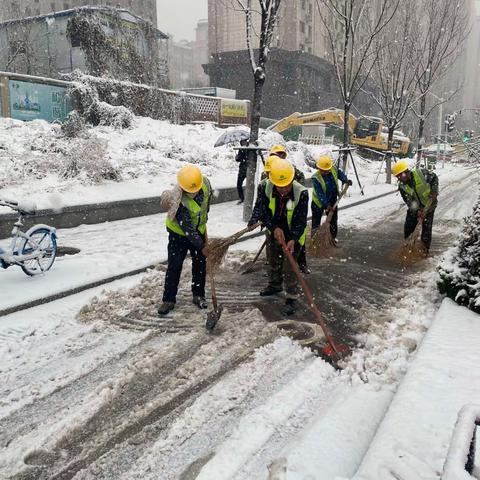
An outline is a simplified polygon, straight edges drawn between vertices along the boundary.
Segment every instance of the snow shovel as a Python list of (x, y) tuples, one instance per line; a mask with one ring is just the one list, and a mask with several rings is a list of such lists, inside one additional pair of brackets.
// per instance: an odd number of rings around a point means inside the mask
[(288, 250), (284, 241), (281, 245), (294, 273), (295, 273), (310, 307), (327, 340), (328, 344), (323, 348), (323, 352), (326, 356), (331, 358), (340, 359), (349, 354), (349, 350), (348, 346), (341, 344), (336, 344), (325, 323), (323, 316), (315, 302), (312, 292), (300, 270), (298, 265), (292, 254)]
[(345, 184), (335, 203), (328, 213), (326, 220), (313, 234), (311, 247), (311, 253), (314, 257), (319, 258), (330, 256), (332, 249), (336, 248), (337, 246), (331, 233), (330, 227), (332, 219), (340, 201), (347, 191), (350, 185)]
[(266, 238), (256, 255), (252, 261), (246, 263), (241, 267), (240, 272), (242, 275), (251, 273), (252, 272), (257, 261), (264, 249), (266, 245)]
[(223, 306), (219, 306), (217, 300), (215, 283), (214, 272), (210, 270), (209, 277), (211, 289), (213, 310), (207, 313), (206, 327), (207, 331), (212, 332), (215, 327), (220, 319), (223, 308)]

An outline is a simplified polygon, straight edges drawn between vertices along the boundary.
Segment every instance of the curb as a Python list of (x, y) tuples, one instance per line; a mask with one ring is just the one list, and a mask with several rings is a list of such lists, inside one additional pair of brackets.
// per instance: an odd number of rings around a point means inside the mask
[[(156, 263), (139, 268), (82, 285), (35, 300), (30, 301), (19, 305), (0, 310), (0, 317), (45, 304), (94, 288), (125, 278), (143, 273), (150, 269), (154, 268), (159, 264), (167, 264), (167, 259)], [(397, 193), (397, 189), (393, 191), (388, 192), (364, 199), (339, 208), (339, 210), (345, 210), (360, 205)], [(239, 243), (265, 235), (265, 232), (262, 231), (243, 236), (236, 242)]]
[[(64, 207), (59, 211), (52, 209), (38, 210), (35, 215), (26, 217), (24, 222), (27, 229), (38, 223), (51, 225), (58, 229), (73, 228), (83, 224), (95, 224), (163, 213), (167, 211), (160, 206), (160, 196), (137, 199), (78, 205)], [(236, 187), (229, 187), (214, 190), (211, 204), (217, 204), (236, 200), (238, 196)], [(0, 239), (4, 239), (10, 236), (12, 228), (18, 217), (18, 213), (0, 214)]]

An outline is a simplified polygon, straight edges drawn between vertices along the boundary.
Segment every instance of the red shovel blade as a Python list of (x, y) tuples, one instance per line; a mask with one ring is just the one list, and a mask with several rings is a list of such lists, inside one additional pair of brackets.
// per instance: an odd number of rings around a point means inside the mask
[(342, 357), (348, 355), (350, 350), (348, 346), (341, 344), (335, 344), (335, 348), (333, 348), (332, 344), (328, 343), (323, 349), (323, 353), (328, 357), (335, 357), (339, 356)]

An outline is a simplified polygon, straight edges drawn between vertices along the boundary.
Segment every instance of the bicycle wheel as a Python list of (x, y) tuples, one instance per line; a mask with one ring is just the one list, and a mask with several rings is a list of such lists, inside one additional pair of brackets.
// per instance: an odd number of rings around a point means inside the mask
[(25, 240), (20, 251), (22, 255), (27, 255), (37, 251), (44, 253), (33, 259), (24, 261), (20, 266), (25, 273), (30, 276), (38, 275), (47, 271), (52, 267), (56, 256), (57, 248), (56, 235), (48, 229), (43, 227), (39, 227), (31, 232), (28, 239)]

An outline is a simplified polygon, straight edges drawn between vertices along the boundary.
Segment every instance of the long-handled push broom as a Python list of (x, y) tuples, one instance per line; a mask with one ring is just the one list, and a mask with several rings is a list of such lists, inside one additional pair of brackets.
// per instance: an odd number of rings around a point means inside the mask
[(330, 257), (336, 246), (336, 244), (330, 228), (332, 219), (340, 201), (347, 191), (350, 186), (346, 183), (339, 195), (336, 202), (330, 210), (327, 216), (326, 221), (317, 228), (312, 237), (310, 252), (309, 252), (313, 257), (320, 258)]

